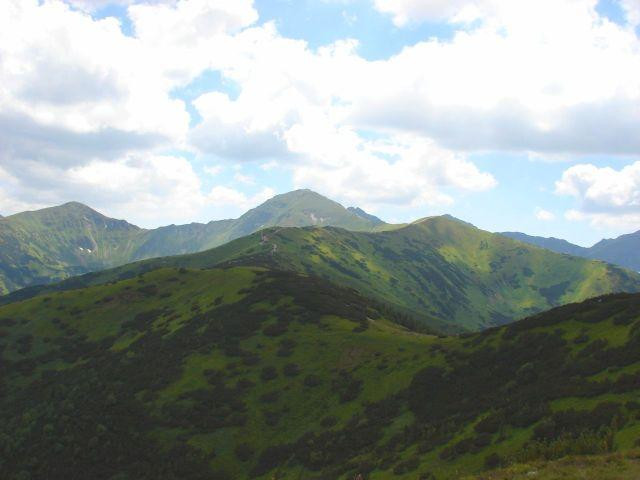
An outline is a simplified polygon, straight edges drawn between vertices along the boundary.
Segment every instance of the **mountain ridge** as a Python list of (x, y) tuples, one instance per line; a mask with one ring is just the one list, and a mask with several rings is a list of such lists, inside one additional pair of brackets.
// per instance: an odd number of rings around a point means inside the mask
[(75, 275), (112, 267), (144, 259), (206, 250), (269, 226), (336, 225), (355, 230), (373, 230), (386, 224), (346, 209), (338, 203), (310, 190), (304, 189), (277, 195), (235, 219), (159, 227), (155, 229), (144, 229), (123, 220), (112, 219), (79, 202), (68, 202), (63, 205), (19, 213), (0, 219), (0, 293), (7, 293), (27, 286), (55, 282)]
[[(640, 431), (640, 406), (637, 401), (640, 366), (640, 294), (608, 295), (548, 310), (512, 324), (476, 333), (445, 337), (419, 334), (398, 326), (392, 313), (354, 291), (313, 276), (258, 267), (235, 266), (222, 269), (161, 268), (111, 283), (44, 295), (0, 307), (0, 420), (4, 426), (0, 441), (2, 472), (13, 479), (56, 480), (83, 478), (88, 471), (95, 480), (178, 478), (186, 480), (301, 478), (313, 480), (342, 478), (456, 480), (473, 473), (487, 479), (486, 469), (581, 454), (605, 454), (632, 449)], [(513, 478), (511, 469), (497, 478)]]
[(500, 234), (519, 241), (551, 250), (559, 253), (563, 253), (595, 260), (599, 260), (624, 267), (637, 272), (640, 271), (640, 230), (629, 234), (625, 234), (612, 239), (604, 239), (589, 247), (584, 247), (573, 244), (565, 240), (552, 237), (531, 236), (520, 232), (500, 232)]
[(20, 290), (0, 299), (0, 303), (28, 298), (39, 293), (107, 283), (133, 277), (158, 268), (211, 268), (245, 266), (259, 267), (289, 271), (325, 278), (335, 284), (356, 289), (368, 297), (389, 305), (408, 314), (424, 325), (442, 331), (476, 330), (507, 323), (554, 306), (612, 292), (640, 290), (640, 275), (603, 263), (558, 254), (490, 233), (442, 215), (391, 230), (376, 232), (355, 232), (336, 227), (272, 227), (199, 253), (145, 260), (120, 267), (73, 278), (56, 285)]

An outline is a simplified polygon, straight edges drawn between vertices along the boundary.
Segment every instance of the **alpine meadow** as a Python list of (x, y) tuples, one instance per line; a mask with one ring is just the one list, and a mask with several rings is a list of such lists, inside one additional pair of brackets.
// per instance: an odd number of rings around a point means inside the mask
[(0, 480), (637, 480), (640, 476), (640, 5), (636, 0), (451, 0), (0, 0)]

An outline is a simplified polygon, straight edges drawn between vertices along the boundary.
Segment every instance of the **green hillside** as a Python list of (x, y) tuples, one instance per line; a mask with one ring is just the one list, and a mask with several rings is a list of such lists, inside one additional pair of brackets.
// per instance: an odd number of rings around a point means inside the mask
[(361, 473), (365, 479), (452, 479), (508, 464), (549, 460), (571, 454), (598, 454), (631, 448), (640, 437), (640, 314), (640, 295), (619, 294), (561, 307), (508, 326), (459, 337), (440, 338), (408, 331), (394, 324), (397, 315), (354, 292), (313, 277), (258, 268), (236, 267), (227, 269), (198, 270), (165, 268), (107, 285), (55, 293), (0, 307), (0, 424), (0, 470), (6, 479), (188, 479), (351, 479)]
[(33, 284), (48, 283), (86, 272), (125, 263), (130, 259), (140, 242), (141, 229), (124, 221), (111, 219), (81, 204), (73, 202), (59, 207), (54, 207), (32, 212), (25, 212), (0, 219), (0, 294)]
[(489, 472), (476, 476), (466, 478), (463, 480), (525, 480), (533, 478), (540, 480), (576, 480), (580, 479), (615, 480), (637, 480), (640, 476), (640, 452), (636, 450), (631, 450), (623, 453), (614, 453), (585, 456), (569, 456), (560, 460), (548, 461), (537, 461), (514, 465), (507, 468)]
[(124, 221), (111, 219), (77, 202), (31, 212), (25, 212), (0, 219), (0, 295), (28, 286), (51, 283), (76, 275), (112, 267), (143, 259), (196, 252), (214, 247), (269, 226), (333, 225), (352, 230), (369, 231), (385, 227), (384, 222), (358, 209), (346, 209), (337, 203), (309, 190), (299, 190), (276, 196), (234, 220), (213, 221), (206, 224), (171, 225), (151, 230), (141, 229)]
[[(315, 275), (356, 289), (365, 295), (395, 308), (438, 330), (445, 331), (475, 330), (503, 324), (552, 307), (607, 293), (625, 291), (632, 292), (640, 290), (640, 275), (603, 263), (557, 254), (486, 232), (447, 216), (430, 218), (405, 227), (376, 233), (352, 232), (336, 228), (273, 228), (233, 241), (218, 248), (195, 254), (149, 260), (69, 280), (51, 288), (69, 288), (118, 280), (161, 267), (211, 268), (220, 265), (242, 265), (270, 267)], [(6, 300), (24, 298), (44, 290), (27, 289), (11, 295)]]

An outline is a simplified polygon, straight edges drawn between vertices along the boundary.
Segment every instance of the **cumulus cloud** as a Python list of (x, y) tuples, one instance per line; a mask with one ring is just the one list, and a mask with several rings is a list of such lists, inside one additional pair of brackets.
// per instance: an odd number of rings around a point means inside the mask
[[(633, 32), (598, 15), (593, 0), (542, 1), (538, 2), (489, 0), (472, 2), (462, 0), (450, 2), (386, 2), (442, 17), (460, 19), (460, 12), (471, 5), (477, 10), (479, 22), (459, 28), (452, 40), (429, 39), (408, 47), (388, 60), (367, 62), (357, 54), (357, 41), (342, 41), (313, 52), (304, 42), (281, 37), (273, 25), (249, 29), (237, 36), (225, 59), (216, 64), (225, 77), (236, 84), (240, 93), (235, 100), (220, 92), (205, 94), (195, 102), (204, 121), (192, 131), (191, 140), (201, 151), (236, 159), (287, 158), (294, 152), (288, 140), (301, 126), (327, 123), (331, 131), (368, 129), (382, 135), (413, 133), (456, 151), (517, 151), (549, 156), (592, 153), (623, 154), (640, 153), (640, 137), (634, 133), (640, 128), (640, 41)], [(323, 138), (321, 143), (342, 141), (340, 135), (329, 138), (320, 129), (315, 138)]]
[(195, 100), (194, 104), (203, 120), (191, 132), (190, 140), (203, 153), (244, 161), (267, 159), (267, 165), (273, 165), (273, 159), (291, 172), (295, 186), (314, 188), (343, 201), (373, 204), (434, 204), (451, 203), (454, 190), (475, 191), (490, 189), (496, 180), (486, 172), (482, 172), (462, 156), (437, 146), (433, 141), (417, 135), (394, 132), (378, 132), (371, 138), (361, 135), (353, 115), (353, 99), (370, 72), (368, 63), (357, 55), (357, 43), (353, 41), (340, 41), (315, 51), (311, 50), (305, 42), (282, 37), (271, 23), (263, 27), (248, 29), (237, 36), (228, 62), (221, 61), (219, 67), (227, 79), (239, 86), (240, 94), (234, 99), (221, 92), (206, 93)]
[(374, 6), (381, 12), (391, 15), (395, 25), (401, 27), (411, 23), (418, 23), (424, 21), (430, 21), (456, 19), (470, 21), (478, 17), (481, 11), (477, 4), (483, 5), (490, 4), (490, 1), (470, 2), (467, 0), (374, 0)]
[[(276, 194), (272, 188), (264, 187), (252, 195), (221, 185), (216, 185), (207, 190), (187, 159), (183, 157), (142, 153), (107, 161), (97, 160), (67, 169), (30, 161), (24, 165), (28, 176), (15, 176), (0, 168), (0, 213), (5, 215), (28, 209), (40, 208), (69, 201), (68, 192), (74, 192), (74, 199), (91, 199), (90, 205), (110, 216), (124, 218), (140, 226), (154, 226), (167, 223), (183, 223), (185, 219), (197, 219), (204, 221), (214, 218), (238, 215)], [(33, 204), (34, 197), (41, 201)]]
[(541, 208), (537, 208), (535, 211), (535, 216), (538, 220), (543, 221), (551, 221), (555, 219), (555, 214), (547, 210)]
[(627, 21), (631, 27), (636, 27), (640, 25), (640, 3), (635, 0), (620, 0), (621, 4), (626, 16)]
[[(89, 13), (113, 2), (6, 0), (0, 16), (0, 165), (4, 174), (0, 178), (0, 209), (7, 214), (22, 208), (49, 205), (73, 199), (91, 199), (90, 203), (112, 214), (125, 216), (143, 224), (193, 218), (207, 209), (223, 205), (216, 196), (206, 193), (188, 160), (180, 156), (160, 154), (162, 150), (181, 148), (185, 145), (190, 119), (183, 101), (173, 97), (172, 90), (185, 84), (210, 67), (212, 60), (237, 31), (258, 20), (251, 0), (203, 0), (137, 3), (124, 0), (133, 29), (133, 36), (125, 35), (117, 18), (94, 19)], [(249, 197), (241, 205), (253, 203)]]
[(354, 121), (379, 128), (412, 130), (433, 138), (451, 149), (525, 151), (549, 153), (600, 153), (619, 154), (640, 152), (640, 139), (633, 132), (640, 129), (640, 39), (632, 30), (613, 23), (598, 15), (595, 9), (597, 2), (590, 0), (541, 1), (511, 0), (431, 2), (389, 1), (400, 14), (418, 15), (422, 12), (439, 12), (448, 17), (466, 5), (477, 7), (481, 13), (479, 22), (459, 29), (450, 41), (431, 40), (417, 43), (387, 61), (370, 64), (368, 78), (376, 80), (363, 83), (354, 100)]
[[(519, 20), (523, 25), (528, 23), (530, 28), (540, 20), (546, 20), (544, 26), (561, 23), (551, 17), (543, 17), (552, 7), (560, 14), (560, 22), (567, 13), (583, 15), (593, 15), (595, 7), (599, 4), (599, 0), (538, 0), (534, 2), (527, 0), (373, 0), (374, 7), (382, 13), (390, 15), (394, 24), (399, 27), (431, 21), (445, 21), (456, 24), (472, 24), (476, 22), (483, 22), (506, 26)], [(640, 22), (640, 7), (636, 0), (617, 0), (624, 12), (628, 25), (635, 26)]]
[(628, 165), (618, 170), (608, 167), (600, 167), (590, 164), (583, 164), (572, 166), (564, 172), (560, 180), (556, 181), (556, 194), (575, 197), (579, 203), (579, 208), (568, 211), (565, 217), (570, 220), (587, 220), (597, 225), (614, 226), (625, 228), (640, 226), (640, 161)]
[[(617, 25), (598, 15), (595, 0), (375, 0), (375, 7), (391, 15), (397, 26), (428, 20), (450, 22), (456, 33), (449, 40), (422, 40), (387, 59), (369, 62), (358, 54), (358, 42), (347, 38), (314, 50), (303, 41), (283, 37), (273, 23), (257, 24), (258, 14), (251, 0), (117, 1), (126, 6), (133, 32), (126, 36), (116, 18), (96, 19), (91, 16), (98, 3), (79, 0), (9, 1), (0, 19), (0, 161), (8, 174), (28, 190), (45, 184), (47, 175), (57, 174), (79, 195), (84, 185), (95, 187), (88, 172), (119, 173), (139, 178), (148, 195), (128, 184), (121, 188), (143, 205), (172, 200), (170, 194), (164, 197), (144, 178), (182, 193), (188, 204), (176, 203), (184, 213), (217, 199), (234, 197), (228, 186), (218, 185), (214, 196), (204, 192), (186, 158), (162, 152), (191, 149), (217, 164), (254, 161), (290, 172), (294, 185), (312, 187), (346, 201), (362, 204), (444, 204), (454, 201), (458, 193), (490, 190), (497, 181), (467, 158), (470, 151), (518, 151), (541, 155), (563, 155), (580, 153), (639, 154), (640, 145), (640, 39), (629, 26), (638, 23), (636, 2), (622, 0), (629, 25)], [(199, 118), (190, 118), (185, 102), (174, 95), (207, 71), (216, 71), (234, 87), (234, 96), (220, 91), (206, 91), (192, 102)], [(186, 177), (182, 183), (172, 176), (178, 172)]]
[[(453, 190), (476, 191), (488, 190), (497, 184), (492, 175), (482, 172), (472, 163), (446, 149), (442, 149), (430, 141), (410, 136), (397, 136), (387, 140), (371, 142), (364, 141), (352, 132), (347, 130), (336, 134), (342, 141), (335, 143), (323, 142), (323, 136), (313, 142), (304, 137), (304, 132), (295, 132), (300, 138), (290, 140), (297, 148), (304, 149), (305, 156), (312, 160), (293, 169), (294, 182), (298, 187), (307, 186), (318, 189), (334, 197), (353, 204), (392, 204), (408, 206), (452, 204), (453, 198), (447, 191)], [(315, 129), (306, 132), (311, 138)]]

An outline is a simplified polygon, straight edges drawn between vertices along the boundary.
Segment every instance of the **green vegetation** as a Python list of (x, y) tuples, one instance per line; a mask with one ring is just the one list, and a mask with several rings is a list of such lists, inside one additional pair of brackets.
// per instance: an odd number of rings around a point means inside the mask
[(593, 479), (604, 480), (637, 480), (640, 476), (640, 454), (636, 449), (630, 452), (593, 456), (574, 456), (559, 460), (547, 462), (534, 462), (517, 465), (504, 469), (468, 478), (464, 480), (528, 480), (532, 478), (539, 480), (565, 480), (569, 479), (576, 480), (582, 479), (587, 480)]
[(632, 449), (640, 435), (640, 295), (616, 294), (564, 306), (503, 327), (452, 338), (418, 334), (397, 325), (405, 317), (351, 290), (312, 276), (254, 267), (214, 269), (162, 268), (108, 284), (46, 294), (0, 307), (0, 453), (0, 469), (5, 479), (61, 479), (90, 477), (97, 480), (254, 478), (263, 479), (351, 479), (360, 474), (366, 479), (455, 479), (491, 468), (548, 461), (574, 454), (605, 454)]
[(210, 222), (206, 224), (172, 225), (151, 230), (141, 229), (124, 221), (111, 219), (75, 201), (61, 206), (0, 218), (0, 295), (26, 286), (52, 283), (78, 274), (105, 269), (141, 259), (203, 251), (269, 226), (335, 225), (352, 230), (369, 231), (387, 225), (359, 209), (346, 209), (337, 203), (308, 190), (299, 190), (275, 197), (237, 219)]
[[(374, 233), (348, 231), (333, 227), (271, 228), (228, 243), (218, 248), (195, 254), (149, 260), (69, 280), (49, 289), (72, 288), (118, 280), (163, 267), (210, 268), (222, 265), (260, 266), (314, 275), (356, 289), (365, 295), (404, 313), (408, 317), (404, 325), (420, 325), (444, 332), (475, 330), (505, 324), (522, 317), (559, 305), (613, 292), (638, 291), (640, 287), (640, 275), (603, 263), (553, 253), (486, 232), (447, 216), (429, 218), (402, 228)], [(48, 289), (28, 289), (9, 296), (6, 300), (24, 298)]]
[(63, 206), (45, 209), (35, 212), (26, 212), (7, 217), (0, 218), (0, 294), (33, 284), (49, 283), (82, 273), (124, 263), (130, 259), (137, 243), (134, 239), (138, 237), (142, 231), (138, 228), (124, 221), (110, 219), (78, 203), (70, 203)]

